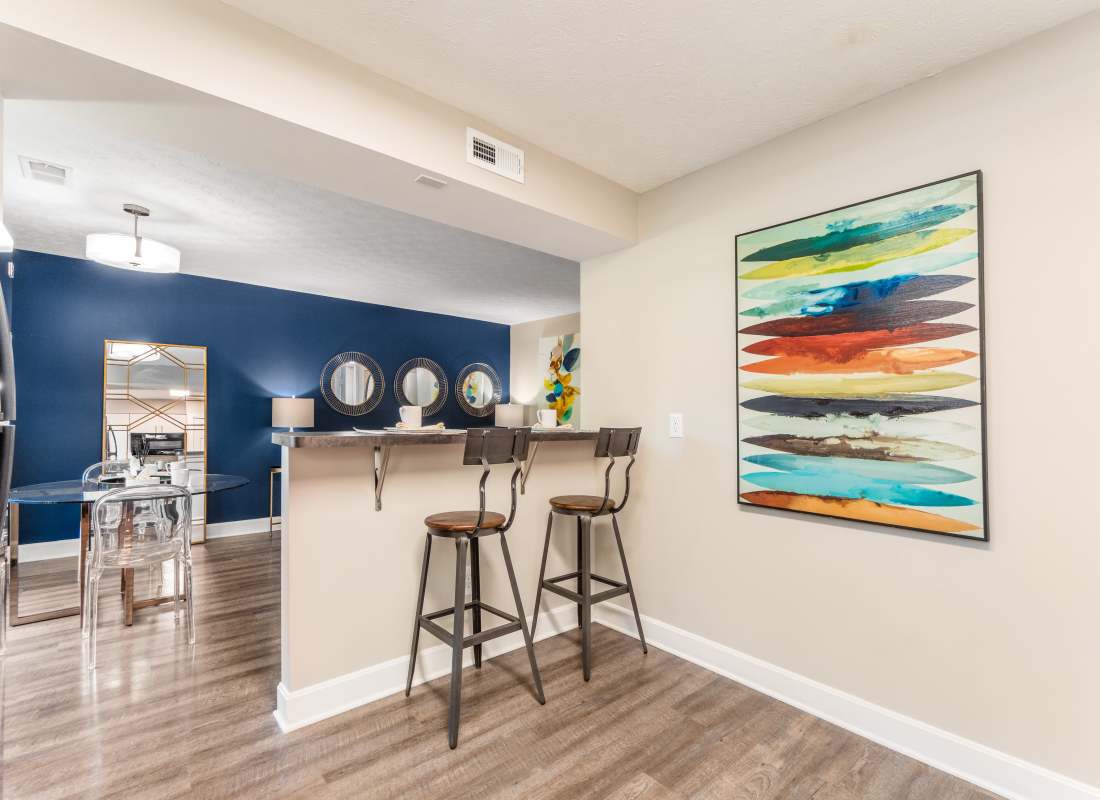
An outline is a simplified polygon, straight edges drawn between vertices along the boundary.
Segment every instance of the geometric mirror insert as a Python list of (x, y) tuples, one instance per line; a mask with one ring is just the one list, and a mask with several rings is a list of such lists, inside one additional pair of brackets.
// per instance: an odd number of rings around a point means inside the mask
[[(122, 340), (106, 340), (104, 344), (104, 412), (102, 426), (102, 456), (104, 460), (126, 460), (133, 456), (143, 464), (153, 463), (167, 468), (169, 462), (183, 461), (189, 470), (191, 483), (205, 480), (207, 460), (206, 346), (174, 345)], [(192, 498), (192, 541), (204, 543), (206, 536), (205, 496), (197, 495)]]

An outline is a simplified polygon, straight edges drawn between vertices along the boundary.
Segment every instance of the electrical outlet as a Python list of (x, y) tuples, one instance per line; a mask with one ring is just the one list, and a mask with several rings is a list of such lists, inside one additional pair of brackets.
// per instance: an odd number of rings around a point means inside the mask
[(669, 438), (683, 438), (684, 432), (683, 414), (678, 412), (669, 413)]
[(468, 601), (472, 598), (472, 575), (468, 568), (465, 577), (465, 596)]

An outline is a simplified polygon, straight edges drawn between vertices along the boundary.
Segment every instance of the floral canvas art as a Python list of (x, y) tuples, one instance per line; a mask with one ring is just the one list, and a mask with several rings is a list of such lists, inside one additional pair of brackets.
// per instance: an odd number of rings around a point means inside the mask
[(558, 425), (569, 424), (579, 429), (580, 401), (581, 394), (580, 381), (581, 353), (579, 333), (560, 336), (541, 338), (539, 345), (539, 368), (543, 376), (543, 390), (540, 395), (538, 405), (539, 409), (555, 409)]

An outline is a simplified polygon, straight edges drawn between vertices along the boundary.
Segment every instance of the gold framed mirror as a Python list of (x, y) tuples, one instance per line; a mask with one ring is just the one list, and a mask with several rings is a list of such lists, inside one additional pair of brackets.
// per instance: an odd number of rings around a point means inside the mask
[[(184, 461), (193, 478), (207, 475), (207, 350), (205, 346), (168, 344), (113, 339), (104, 341), (102, 460), (126, 460), (133, 457), (145, 464), (152, 462), (167, 469), (171, 462)], [(192, 505), (192, 542), (206, 542), (206, 497), (196, 495)]]

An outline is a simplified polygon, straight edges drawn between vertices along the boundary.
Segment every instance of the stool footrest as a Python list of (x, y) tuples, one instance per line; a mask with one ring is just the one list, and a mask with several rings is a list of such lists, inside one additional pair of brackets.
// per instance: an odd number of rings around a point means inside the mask
[[(592, 573), (590, 579), (617, 588), (623, 588), (627, 585), (623, 582), (611, 579)], [(567, 573), (560, 576), (545, 579), (544, 583), (555, 583), (566, 580), (576, 579), (580, 576), (580, 572), (576, 572)]]
[[(572, 572), (567, 574), (543, 580), (544, 589), (577, 603), (583, 603), (583, 596), (578, 592), (556, 585), (559, 581), (579, 578), (579, 572)], [(590, 595), (591, 603), (598, 603), (628, 593), (629, 590), (625, 583), (594, 574), (590, 578), (613, 588)]]
[[(464, 612), (476, 608), (500, 618), (506, 620), (506, 624), (498, 626), (486, 631), (482, 631), (463, 638), (463, 649), (521, 630), (519, 618), (483, 602), (467, 602), (463, 608)], [(453, 646), (454, 638), (452, 633), (433, 621), (454, 615), (455, 607), (445, 609), (422, 615), (417, 623), (424, 629), (449, 645)]]

